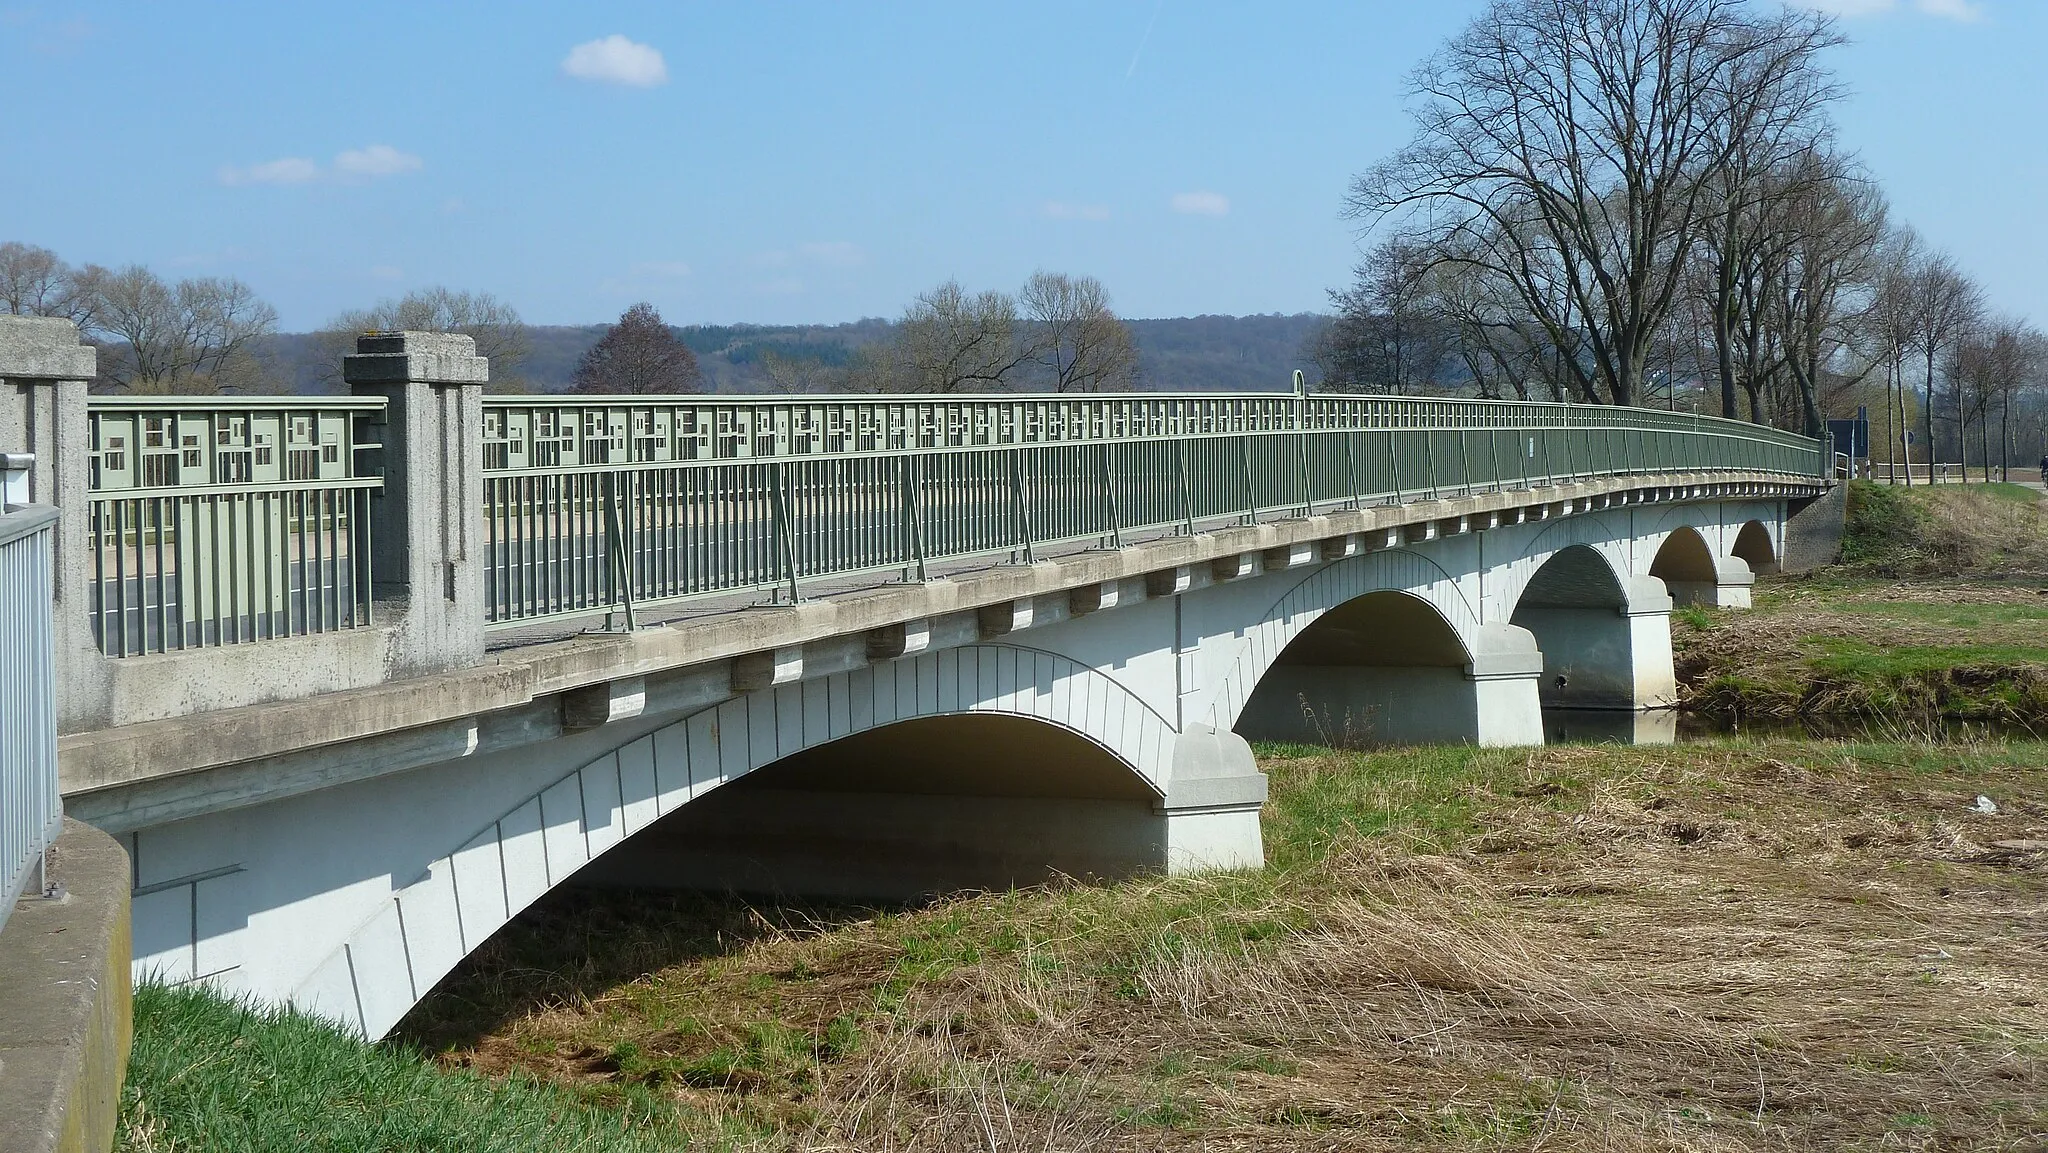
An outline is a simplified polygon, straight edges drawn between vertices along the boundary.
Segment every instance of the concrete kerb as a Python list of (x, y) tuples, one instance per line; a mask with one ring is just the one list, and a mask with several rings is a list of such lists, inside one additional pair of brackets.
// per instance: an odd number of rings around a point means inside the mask
[(67, 892), (59, 899), (30, 898), (19, 902), (0, 937), (0, 1148), (13, 1153), (78, 1153), (109, 1150), (116, 1135), (120, 1097), (132, 1039), (131, 1001), (130, 872), (128, 857), (112, 837), (69, 818), (55, 846), (57, 865), (54, 875)]
[(1697, 500), (1723, 493), (1803, 495), (1813, 488), (1782, 478), (1745, 473), (1610, 478), (1527, 490), (1510, 490), (1419, 504), (1344, 510), (1064, 557), (1027, 566), (1004, 566), (920, 584), (893, 586), (817, 601), (696, 618), (628, 634), (588, 635), (499, 652), (478, 665), (371, 687), (65, 736), (59, 757), (67, 796), (232, 765), (527, 706), (538, 700), (612, 680), (716, 668), (746, 654), (966, 615), (968, 630), (978, 636), (980, 609), (1009, 601), (1131, 581), (1184, 566), (1205, 572), (1219, 559), (1250, 553), (1256, 565), (1269, 550), (1360, 537), (1375, 547), (1387, 546), (1387, 530), (1457, 516), (1549, 512), (1564, 500), (1589, 509), (1593, 496), (1618, 496), (1631, 503), (1679, 492)]

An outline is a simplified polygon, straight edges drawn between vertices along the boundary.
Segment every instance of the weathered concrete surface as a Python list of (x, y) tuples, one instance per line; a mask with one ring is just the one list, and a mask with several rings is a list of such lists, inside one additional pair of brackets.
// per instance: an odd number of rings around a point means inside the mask
[(1848, 487), (1847, 483), (1838, 483), (1819, 496), (1811, 499), (1795, 499), (1789, 502), (1780, 567), (1784, 572), (1805, 572), (1833, 563), (1839, 558), (1845, 533)]
[(102, 1153), (113, 1145), (132, 1034), (130, 902), (131, 873), (127, 856), (108, 835), (76, 821), (68, 820), (56, 847), (55, 878), (68, 892), (60, 901), (31, 898), (19, 902), (0, 937), (0, 1148), (11, 1153)]

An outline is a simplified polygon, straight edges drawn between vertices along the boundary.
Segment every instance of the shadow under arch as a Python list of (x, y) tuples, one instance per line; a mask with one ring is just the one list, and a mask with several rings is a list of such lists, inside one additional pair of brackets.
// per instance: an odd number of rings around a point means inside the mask
[(1115, 754), (1078, 732), (1034, 718), (1000, 714), (962, 714), (904, 720), (807, 749), (773, 763), (664, 817), (577, 876), (579, 883), (902, 902), (954, 891), (1028, 886), (1064, 877), (1104, 881), (1168, 868), (1167, 818), (1152, 787)]
[[(1538, 693), (1545, 707), (1628, 709), (1666, 702), (1640, 699), (1638, 671), (1641, 657), (1656, 658), (1657, 653), (1639, 653), (1638, 626), (1631, 616), (1631, 599), (1656, 601), (1645, 607), (1654, 612), (1669, 609), (1670, 601), (1652, 580), (1641, 581), (1650, 588), (1631, 588), (1636, 583), (1619, 574), (1600, 551), (1582, 543), (1561, 548), (1541, 564), (1523, 589), (1512, 610), (1511, 623), (1532, 633), (1543, 656), (1544, 667)], [(1668, 632), (1661, 653), (1667, 676), (1670, 662)]]
[[(1542, 660), (1527, 632), (1510, 626), (1480, 626), (1476, 643), (1469, 647), (1443, 613), (1426, 598), (1404, 590), (1378, 590), (1361, 595), (1330, 609), (1293, 637), (1262, 674), (1237, 719), (1236, 732), (1249, 739), (1349, 746), (1420, 743), (1541, 744), (1533, 682)], [(1505, 693), (1487, 691), (1490, 685), (1506, 686)]]
[(1699, 530), (1689, 526), (1680, 526), (1671, 530), (1656, 552), (1649, 569), (1649, 575), (1663, 581), (1674, 604), (1680, 606), (1696, 604), (1727, 607), (1748, 607), (1748, 586), (1754, 581), (1750, 569), (1739, 557), (1719, 558)]
[(1777, 552), (1768, 527), (1760, 521), (1752, 520), (1745, 523), (1738, 531), (1730, 553), (1747, 563), (1751, 572), (1758, 575), (1778, 572), (1780, 568)]

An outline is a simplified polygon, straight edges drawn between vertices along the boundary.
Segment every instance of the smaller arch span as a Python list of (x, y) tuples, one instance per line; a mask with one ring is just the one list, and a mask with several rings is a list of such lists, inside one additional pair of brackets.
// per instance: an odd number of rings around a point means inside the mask
[(1778, 553), (1769, 527), (1760, 520), (1751, 520), (1744, 523), (1737, 532), (1730, 551), (1733, 556), (1745, 562), (1753, 574), (1761, 575), (1779, 572), (1780, 566)]
[(1649, 568), (1649, 575), (1663, 581), (1675, 605), (1703, 605), (1719, 607), (1749, 607), (1749, 592), (1755, 578), (1746, 562), (1739, 557), (1719, 557), (1700, 530), (1689, 526), (1679, 526), (1671, 530), (1659, 545)]
[(1534, 675), (1541, 670), (1541, 656), (1527, 630), (1503, 625), (1480, 625), (1469, 644), (1430, 599), (1405, 590), (1374, 590), (1327, 610), (1294, 637), (1268, 666), (1239, 716), (1236, 731), (1248, 738), (1341, 746), (1450, 742), (1493, 744), (1541, 743), (1540, 717), (1535, 716)]

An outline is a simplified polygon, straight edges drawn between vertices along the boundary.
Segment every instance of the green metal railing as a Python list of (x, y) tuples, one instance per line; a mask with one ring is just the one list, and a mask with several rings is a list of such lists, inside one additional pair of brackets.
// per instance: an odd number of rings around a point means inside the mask
[(86, 525), (94, 631), (104, 654), (127, 656), (333, 631), (369, 623), (371, 581), (368, 500), (382, 482), (361, 456), (379, 447), (358, 437), (358, 426), (382, 415), (382, 399), (269, 397), (93, 397), (89, 403), (89, 505)]
[(777, 589), (795, 598), (806, 581), (898, 569), (918, 580), (932, 561), (1005, 554), (1028, 561), (1039, 547), (1092, 540), (1118, 546), (1131, 534), (1197, 530), (1196, 526), (1616, 475), (1737, 470), (1822, 482), (1830, 464), (1825, 442), (1746, 423), (1645, 409), (1529, 403), (1344, 396), (1146, 394), (1101, 396), (901, 397), (772, 399), (489, 398), (484, 411), (488, 622), (501, 626), (576, 613), (626, 613), (639, 603), (750, 589)]

